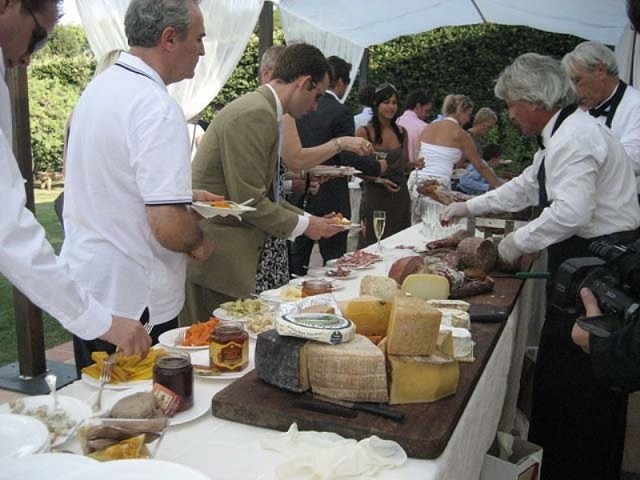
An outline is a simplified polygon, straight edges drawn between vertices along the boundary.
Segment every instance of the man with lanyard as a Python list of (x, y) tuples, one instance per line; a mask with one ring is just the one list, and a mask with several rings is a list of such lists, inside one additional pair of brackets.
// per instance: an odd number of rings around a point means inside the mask
[(0, 218), (0, 272), (30, 299), (57, 319), (66, 329), (83, 338), (90, 339), (99, 337), (120, 347), (127, 354), (143, 352), (149, 349), (150, 339), (139, 322), (119, 316), (112, 315), (72, 279), (67, 266), (55, 256), (53, 249), (46, 239), (44, 229), (40, 226), (31, 212), (25, 208), (26, 200), (24, 182), (11, 149), (12, 133), (11, 105), (8, 88), (4, 81), (6, 68), (27, 67), (32, 55), (44, 46), (55, 25), (61, 0), (9, 0), (0, 4), (0, 79), (0, 137), (0, 203), (2, 207)]
[[(521, 175), (496, 189), (467, 201), (450, 204), (442, 213), (441, 220), (446, 223), (465, 216), (507, 211), (515, 212), (536, 204), (542, 208), (540, 216), (504, 238), (498, 246), (501, 259), (513, 264), (522, 254), (549, 248), (549, 270), (553, 278), (560, 263), (569, 258), (592, 255), (587, 247), (595, 239), (606, 239), (616, 244), (626, 244), (637, 238), (637, 230), (640, 225), (640, 208), (637, 203), (633, 172), (623, 147), (610, 131), (574, 105), (575, 94), (559, 62), (549, 57), (529, 53), (520, 56), (500, 74), (495, 87), (496, 96), (506, 101), (511, 119), (516, 122), (524, 134), (539, 137), (540, 149), (535, 155), (533, 162)], [(532, 414), (528, 438), (544, 448), (542, 475), (543, 480), (570, 478), (612, 480), (619, 478), (624, 438), (626, 395), (614, 392), (597, 384), (592, 371), (589, 356), (571, 342), (571, 331), (575, 318), (567, 313), (549, 309), (543, 328), (536, 365)]]
[(229, 216), (212, 218), (202, 223), (204, 231), (218, 241), (216, 250), (207, 261), (197, 264), (189, 262), (185, 306), (181, 315), (181, 323), (188, 324), (200, 321), (223, 302), (247, 297), (256, 291), (256, 274), (268, 235), (292, 240), (303, 234), (315, 240), (332, 236), (344, 230), (331, 219), (308, 215), (280, 198), (281, 186), (279, 172), (281, 145), (281, 118), (286, 113), (297, 119), (316, 109), (318, 101), (328, 86), (330, 67), (321, 51), (309, 44), (299, 43), (287, 46), (279, 56), (270, 82), (228, 104), (216, 117), (207, 130), (193, 163), (194, 185), (224, 194), (229, 199), (236, 202), (250, 201), (255, 210), (243, 214), (242, 221)]
[[(124, 20), (130, 51), (121, 55), (116, 63), (90, 82), (76, 106), (70, 127), (66, 172), (66, 186), (64, 216), (66, 235), (61, 254), (68, 262), (75, 278), (107, 306), (122, 314), (153, 325), (151, 336), (154, 343), (161, 333), (177, 326), (177, 316), (183, 305), (187, 255), (199, 261), (206, 259), (213, 251), (213, 244), (198, 227), (198, 218), (190, 207), (192, 199), (210, 201), (222, 198), (206, 192), (191, 190), (190, 149), (186, 121), (180, 105), (167, 93), (166, 85), (192, 77), (200, 56), (204, 54), (202, 39), (205, 35), (202, 13), (196, 0), (131, 0)], [(77, 369), (91, 362), (90, 353), (98, 350), (113, 351), (114, 347), (104, 342), (88, 342), (73, 338)]]
[(577, 45), (573, 51), (565, 55), (562, 61), (563, 68), (573, 83), (578, 96), (578, 100), (581, 107), (588, 110), (589, 114), (608, 127), (623, 145), (631, 161), (636, 178), (640, 176), (640, 91), (628, 85), (618, 77), (618, 67), (614, 52), (607, 47), (596, 42), (586, 41)]

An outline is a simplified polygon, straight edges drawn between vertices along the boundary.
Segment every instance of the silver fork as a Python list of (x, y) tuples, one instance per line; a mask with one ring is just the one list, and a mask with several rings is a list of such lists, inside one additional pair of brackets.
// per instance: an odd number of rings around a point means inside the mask
[(178, 331), (174, 341), (174, 346), (176, 347), (180, 346), (184, 343), (186, 336), (187, 329), (183, 329), (183, 330)]
[(100, 383), (98, 392), (97, 397), (92, 407), (93, 413), (98, 412), (102, 409), (101, 402), (102, 393), (105, 385), (107, 383), (111, 380), (111, 376), (112, 362), (108, 360), (104, 360), (101, 367), (100, 378)]
[(155, 325), (150, 322), (149, 322), (144, 325), (144, 330), (145, 328), (146, 333), (150, 335), (152, 330), (153, 329)]

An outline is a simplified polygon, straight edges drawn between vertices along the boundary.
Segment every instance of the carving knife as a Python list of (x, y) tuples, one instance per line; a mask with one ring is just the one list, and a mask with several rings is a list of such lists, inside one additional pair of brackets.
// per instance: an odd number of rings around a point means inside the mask
[(374, 403), (362, 402), (353, 402), (331, 398), (321, 395), (313, 394), (313, 398), (331, 404), (347, 408), (354, 410), (358, 410), (387, 418), (397, 422), (404, 420), (404, 413), (396, 411)]

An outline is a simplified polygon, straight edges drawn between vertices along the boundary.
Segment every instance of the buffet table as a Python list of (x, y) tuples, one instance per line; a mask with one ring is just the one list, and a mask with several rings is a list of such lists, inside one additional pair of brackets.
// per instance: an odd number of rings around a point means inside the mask
[[(526, 329), (526, 324), (519, 327), (526, 320), (532, 306), (527, 300), (543, 287), (543, 283), (527, 281), (524, 289), (519, 288), (526, 282), (517, 281), (516, 301), (507, 320), (497, 325), (494, 345), (475, 387), (470, 389), (468, 401), (441, 455), (433, 460), (422, 460), (411, 458), (401, 467), (381, 472), (375, 477), (381, 479), (435, 479), (478, 480), (485, 453), (493, 441), (503, 410), (503, 404), (507, 397), (505, 412), (514, 412), (521, 359), (512, 360), (516, 340), (523, 337), (522, 331)], [(169, 428), (155, 457), (191, 466), (215, 479), (272, 479), (275, 467), (287, 459), (261, 447), (260, 440), (275, 431), (220, 419), (208, 413), (197, 419)], [(401, 245), (423, 246), (426, 239), (422, 225), (418, 224), (383, 241), (384, 260), (371, 269), (363, 270), (357, 278), (344, 280), (345, 288), (334, 293), (338, 300), (357, 296), (361, 277), (365, 275), (386, 275), (393, 261), (412, 253), (395, 247)], [(233, 381), (213, 378), (195, 378), (195, 394), (209, 399)], [(90, 401), (95, 396), (96, 390), (81, 380), (61, 390), (62, 394)], [(103, 397), (108, 400), (110, 396), (121, 395), (119, 391), (105, 390)], [(508, 427), (513, 418), (503, 418), (501, 427)], [(498, 305), (502, 292), (498, 289), (493, 294)], [(77, 443), (69, 447), (77, 452)]]

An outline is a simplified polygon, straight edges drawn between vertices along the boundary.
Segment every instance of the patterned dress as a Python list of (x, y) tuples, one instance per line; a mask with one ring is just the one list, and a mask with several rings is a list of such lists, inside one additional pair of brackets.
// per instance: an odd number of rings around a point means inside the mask
[[(278, 288), (288, 283), (290, 279), (289, 266), (289, 258), (287, 240), (267, 235), (263, 251), (258, 263), (256, 278), (256, 294), (268, 290)], [(282, 162), (280, 162), (280, 180), (284, 183), (284, 175), (286, 168)], [(284, 196), (281, 192), (281, 200)]]

